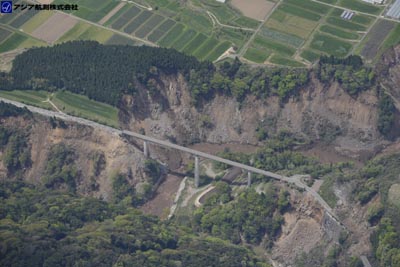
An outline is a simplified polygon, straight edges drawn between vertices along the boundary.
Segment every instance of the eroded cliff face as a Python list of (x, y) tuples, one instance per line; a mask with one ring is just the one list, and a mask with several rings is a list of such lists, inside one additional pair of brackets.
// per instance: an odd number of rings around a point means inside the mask
[(155, 98), (142, 93), (135, 96), (125, 96), (121, 102), (121, 118), (127, 128), (134, 130), (144, 129), (146, 133), (163, 139), (167, 138), (182, 144), (198, 142), (221, 143), (233, 142), (247, 144), (257, 144), (256, 129), (261, 126), (270, 134), (282, 129), (287, 129), (306, 138), (311, 142), (328, 141), (333, 145), (338, 152), (356, 158), (364, 158), (375, 153), (386, 143), (376, 128), (378, 116), (377, 107), (378, 99), (374, 88), (359, 94), (355, 99), (346, 93), (337, 83), (323, 85), (312, 75), (310, 83), (299, 91), (298, 96), (290, 99), (284, 104), (279, 103), (278, 97), (271, 97), (267, 99), (257, 99), (252, 96), (246, 98), (244, 102), (240, 104), (233, 97), (218, 95), (200, 109), (195, 109), (191, 101), (187, 85), (182, 76), (174, 76), (164, 77), (158, 81), (159, 97)]
[[(130, 184), (135, 186), (139, 185), (146, 180), (146, 176), (143, 172), (145, 159), (142, 152), (119, 137), (103, 131), (99, 131), (89, 127), (76, 124), (68, 123), (66, 128), (52, 127), (48, 118), (44, 118), (36, 115), (33, 119), (20, 117), (14, 118), (9, 118), (2, 122), (5, 127), (11, 129), (16, 129), (26, 135), (30, 147), (32, 164), (31, 167), (23, 171), (19, 176), (22, 178), (34, 183), (43, 183), (43, 178), (46, 166), (51, 158), (49, 158), (49, 153), (52, 147), (61, 143), (74, 152), (74, 163), (79, 174), (76, 178), (76, 193), (83, 195), (87, 195), (107, 200), (111, 200), (112, 194), (111, 177), (118, 173), (126, 174)], [(0, 163), (0, 179), (10, 178), (4, 165)], [(103, 157), (101, 167), (95, 170), (95, 155)]]

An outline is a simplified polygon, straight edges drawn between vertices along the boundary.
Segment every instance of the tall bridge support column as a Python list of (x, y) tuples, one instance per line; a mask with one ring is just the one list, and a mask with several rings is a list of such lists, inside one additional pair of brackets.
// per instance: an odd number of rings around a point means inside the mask
[(195, 187), (198, 188), (199, 186), (199, 159), (196, 155), (195, 158), (195, 168), (194, 172), (195, 180)]
[(251, 172), (248, 172), (247, 175), (247, 187), (250, 187), (251, 185), (251, 177), (252, 179), (251, 175), (252, 176)]
[(143, 152), (145, 157), (148, 158), (149, 156), (148, 144), (147, 141), (144, 141), (143, 146)]

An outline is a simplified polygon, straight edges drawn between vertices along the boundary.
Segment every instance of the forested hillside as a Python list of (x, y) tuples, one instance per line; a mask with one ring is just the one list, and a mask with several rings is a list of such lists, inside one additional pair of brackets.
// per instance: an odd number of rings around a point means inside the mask
[(133, 208), (126, 208), (95, 199), (79, 197), (75, 195), (46, 189), (21, 182), (1, 182), (0, 193), (0, 266), (46, 266), (50, 267), (59, 266), (128, 266), (157, 267), (161, 266), (176, 267), (220, 266), (233, 267), (250, 266), (267, 267), (248, 250), (242, 247), (233, 245), (219, 239), (205, 236), (200, 237), (186, 229), (170, 224), (161, 222), (154, 217), (144, 215)]

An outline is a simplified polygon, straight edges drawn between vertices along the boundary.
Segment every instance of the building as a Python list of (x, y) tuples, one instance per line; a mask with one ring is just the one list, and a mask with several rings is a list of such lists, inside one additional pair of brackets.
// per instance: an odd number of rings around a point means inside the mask
[(386, 14), (386, 16), (398, 19), (400, 19), (400, 0), (396, 0), (392, 6), (390, 8)]
[(221, 3), (225, 3), (226, 0), (216, 0), (216, 1)]
[(362, 0), (362, 1), (373, 4), (382, 4), (386, 1), (384, 0)]

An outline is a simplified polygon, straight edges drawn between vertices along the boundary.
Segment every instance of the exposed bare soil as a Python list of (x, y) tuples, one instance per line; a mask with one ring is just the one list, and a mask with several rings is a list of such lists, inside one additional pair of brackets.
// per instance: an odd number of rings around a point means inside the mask
[(155, 197), (140, 208), (144, 213), (149, 214), (155, 215), (164, 219), (168, 216), (170, 207), (172, 206), (174, 201), (175, 195), (179, 188), (180, 182), (184, 178), (173, 175), (167, 175), (167, 176), (163, 183), (161, 183), (156, 192)]
[(271, 2), (264, 0), (232, 0), (231, 3), (234, 7), (241, 11), (245, 16), (258, 20), (263, 20), (270, 12), (275, 4)]
[(51, 44), (58, 40), (62, 36), (73, 27), (74, 27), (78, 20), (69, 16), (68, 14), (59, 13), (55, 13), (54, 15), (50, 17), (47, 21), (40, 26), (34, 31), (32, 33), (33, 36), (40, 39), (45, 41)]

